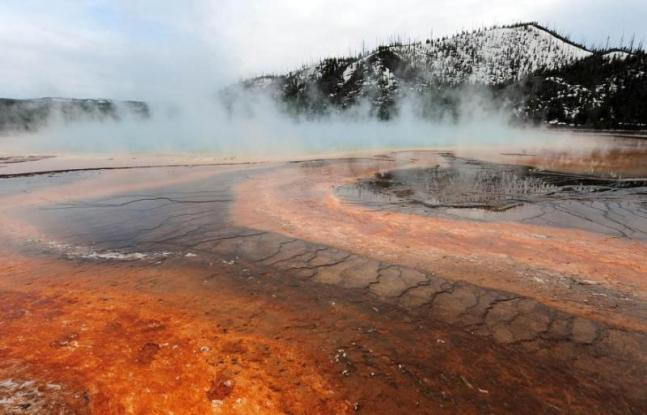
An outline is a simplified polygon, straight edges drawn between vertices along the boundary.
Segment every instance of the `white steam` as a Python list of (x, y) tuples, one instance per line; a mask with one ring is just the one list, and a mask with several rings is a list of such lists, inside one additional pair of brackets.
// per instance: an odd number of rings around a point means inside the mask
[(487, 97), (466, 91), (461, 100), (458, 119), (431, 121), (419, 116), (419, 103), (412, 99), (404, 99), (397, 105), (400, 109), (397, 116), (388, 121), (382, 121), (370, 116), (367, 103), (358, 105), (355, 109), (316, 119), (295, 118), (284, 113), (272, 99), (262, 94), (244, 97), (246, 111), (229, 112), (211, 95), (206, 94), (191, 96), (178, 92), (176, 102), (150, 103), (151, 116), (148, 120), (130, 116), (124, 111), (121, 121), (65, 121), (60, 117), (53, 117), (46, 127), (33, 134), (23, 134), (3, 138), (3, 148), (14, 153), (144, 153), (173, 154), (200, 153), (226, 157), (251, 158), (273, 158), (358, 150), (410, 148), (441, 148), (471, 146), (511, 145), (523, 141), (527, 144), (548, 139), (538, 131), (510, 127), (509, 114), (497, 108)]
[[(226, 157), (276, 158), (295, 155), (384, 148), (512, 145), (517, 142), (536, 143), (547, 138), (535, 131), (512, 128), (508, 122), (509, 115), (488, 98), (466, 90), (462, 97), (458, 120), (429, 121), (418, 115), (420, 102), (405, 100), (399, 103), (400, 114), (386, 123), (369, 117), (366, 102), (349, 112), (315, 120), (295, 119), (283, 113), (269, 97), (252, 96), (252, 111), (230, 115), (215, 98), (217, 91), (249, 73), (249, 66), (272, 69), (277, 60), (290, 66), (295, 54), (308, 61), (305, 51), (322, 42), (309, 41), (300, 48), (287, 48), (275, 37), (297, 39), (314, 26), (295, 31), (295, 19), (280, 20), (285, 11), (297, 13), (301, 10), (286, 3), (276, 10), (276, 19), (266, 19), (268, 23), (284, 22), (273, 30), (261, 30), (254, 36), (262, 36), (263, 43), (255, 37), (247, 38), (265, 14), (235, 2), (198, 1), (158, 7), (158, 2), (144, 0), (124, 3), (99, 2), (107, 16), (128, 17), (113, 31), (111, 22), (98, 21), (90, 6), (56, 6), (55, 10), (42, 6), (4, 6), (4, 20), (18, 22), (4, 34), (8, 40), (21, 40), (8, 56), (27, 77), (15, 78), (24, 81), (23, 97), (57, 94), (62, 96), (120, 98), (148, 101), (152, 117), (147, 120), (125, 116), (119, 121), (86, 121), (68, 122), (56, 117), (35, 133), (0, 137), (0, 153), (36, 153), (206, 153)], [(26, 50), (34, 60), (18, 59)], [(60, 34), (75, 41), (65, 43)], [(84, 24), (68, 24), (71, 18)], [(272, 2), (263, 7), (277, 8)]]

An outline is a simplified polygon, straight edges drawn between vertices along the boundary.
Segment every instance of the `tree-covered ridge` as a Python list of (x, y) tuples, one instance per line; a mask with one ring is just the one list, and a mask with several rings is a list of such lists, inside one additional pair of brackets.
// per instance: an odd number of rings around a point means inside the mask
[(34, 132), (53, 121), (67, 122), (88, 121), (103, 121), (108, 120), (117, 121), (125, 117), (132, 116), (138, 118), (147, 118), (151, 115), (149, 107), (145, 102), (135, 101), (120, 101), (89, 99), (44, 98), (23, 100), (0, 98), (0, 132)]
[(524, 102), (518, 102), (524, 118), (540, 122), (545, 121), (553, 124), (582, 126), (601, 128), (646, 129), (647, 124), (647, 55), (643, 52), (639, 52), (619, 54), (613, 52), (605, 54), (597, 54), (559, 69), (541, 71), (519, 83), (509, 85), (514, 90), (519, 90)]
[[(314, 116), (351, 110), (360, 106), (368, 107), (369, 114), (388, 120), (399, 111), (404, 98), (414, 99), (423, 116), (444, 117), (456, 115), (463, 91), (485, 93), (500, 100), (496, 105), (508, 107), (518, 120), (592, 126), (637, 128), (646, 120), (637, 102), (644, 98), (644, 52), (630, 48), (615, 50), (590, 50), (536, 23), (522, 23), (461, 32), (453, 36), (406, 43), (397, 41), (353, 57), (323, 59), (318, 64), (306, 66), (284, 75), (258, 77), (242, 83), (245, 89), (268, 91), (289, 113)], [(626, 105), (634, 105), (631, 111)]]

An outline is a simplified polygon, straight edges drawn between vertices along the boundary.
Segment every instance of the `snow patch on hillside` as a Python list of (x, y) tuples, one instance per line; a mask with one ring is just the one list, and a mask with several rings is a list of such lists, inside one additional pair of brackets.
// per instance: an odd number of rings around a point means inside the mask
[(612, 51), (602, 55), (604, 59), (605, 59), (609, 61), (619, 61), (617, 60), (623, 61), (625, 60), (632, 55), (631, 53), (623, 51)]

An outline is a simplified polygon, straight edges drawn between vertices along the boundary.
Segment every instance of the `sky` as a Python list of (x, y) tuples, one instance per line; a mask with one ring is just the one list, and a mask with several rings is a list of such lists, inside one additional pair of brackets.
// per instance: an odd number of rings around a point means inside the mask
[(345, 55), (374, 46), (395, 36), (414, 39), (448, 35), (464, 29), (523, 21), (537, 21), (587, 45), (604, 46), (609, 38), (612, 46), (635, 35), (636, 42), (647, 39), (647, 0), (390, 0), (184, 0), (1, 0), (0, 10), (0, 97), (26, 98), (48, 96), (126, 99), (174, 99), (181, 95), (188, 97), (218, 88), (242, 78), (267, 73), (282, 73), (327, 56)]

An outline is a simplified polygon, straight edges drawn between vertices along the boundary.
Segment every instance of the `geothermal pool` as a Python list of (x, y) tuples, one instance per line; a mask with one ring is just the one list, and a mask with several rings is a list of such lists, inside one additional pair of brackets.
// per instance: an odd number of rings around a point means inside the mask
[(40, 169), (25, 164), (0, 170), (1, 233), (0, 292), (0, 412), (15, 413), (447, 413), (644, 413), (647, 407), (643, 384), (647, 375), (647, 263), (647, 147), (628, 139), (602, 151), (480, 152), (447, 149), (376, 152), (303, 161), (237, 164), (147, 163), (139, 168), (86, 162), (76, 171), (29, 174)]

